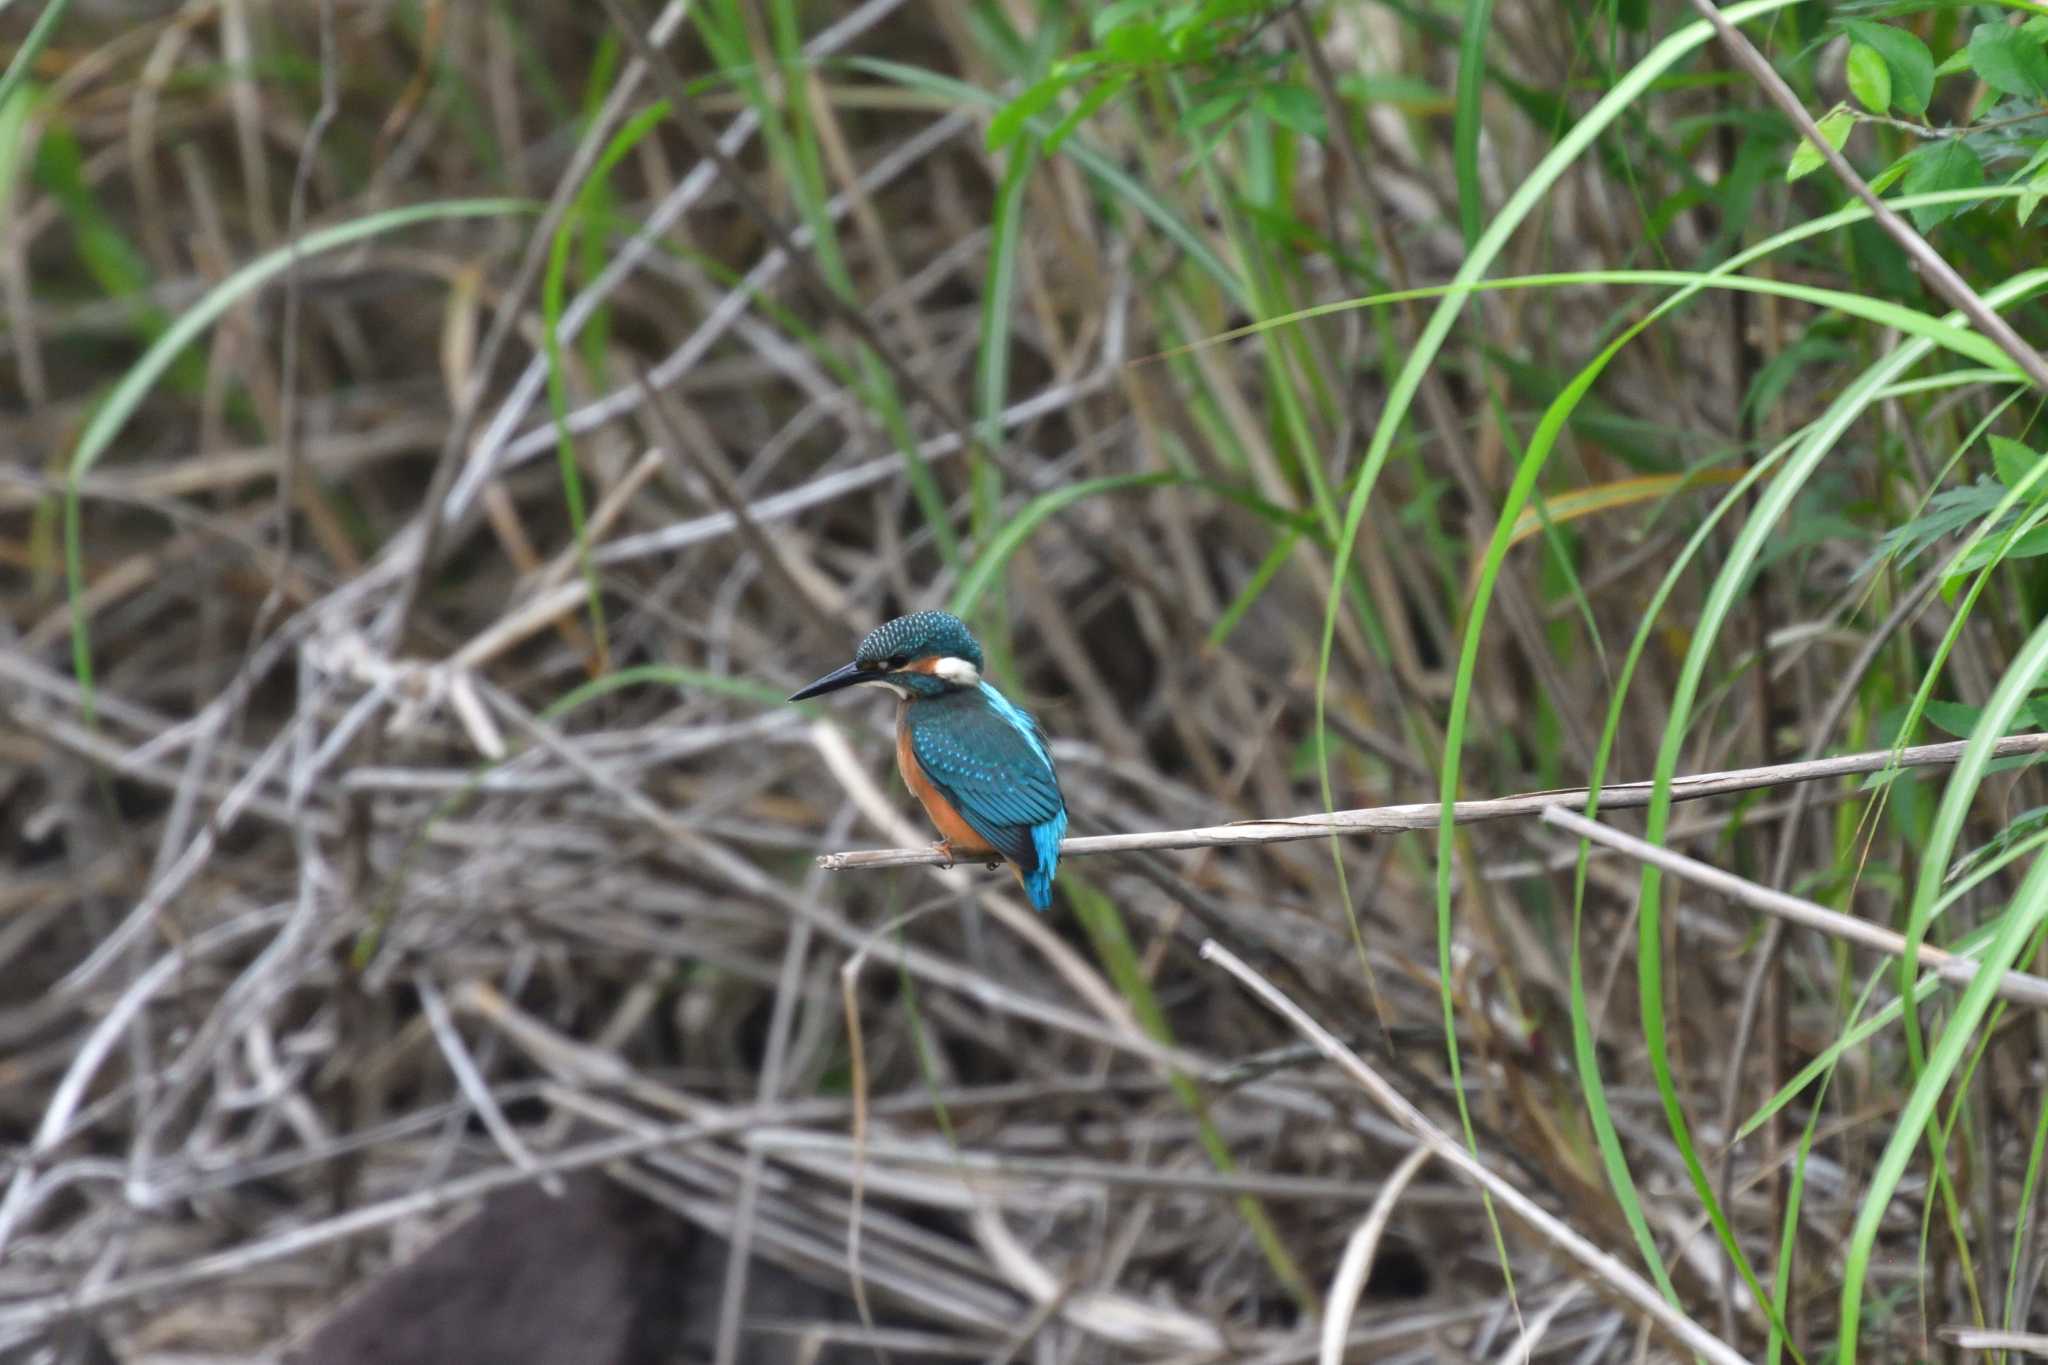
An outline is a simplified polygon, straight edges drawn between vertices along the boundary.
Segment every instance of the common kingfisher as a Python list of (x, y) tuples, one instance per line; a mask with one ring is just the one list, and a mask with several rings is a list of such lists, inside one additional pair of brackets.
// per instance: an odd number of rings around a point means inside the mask
[(904, 780), (942, 836), (936, 847), (949, 861), (1000, 857), (1010, 863), (1031, 904), (1042, 912), (1050, 907), (1053, 881), (1068, 817), (1048, 744), (1035, 719), (982, 678), (983, 652), (963, 621), (945, 612), (924, 611), (896, 618), (874, 629), (859, 643), (852, 661), (791, 695), (792, 703), (866, 682), (883, 685), (898, 694), (897, 759)]

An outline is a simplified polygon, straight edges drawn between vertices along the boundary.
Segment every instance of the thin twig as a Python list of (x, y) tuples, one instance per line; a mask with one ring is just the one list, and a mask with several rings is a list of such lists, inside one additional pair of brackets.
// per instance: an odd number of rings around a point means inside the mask
[(1902, 249), (1935, 292), (1959, 310), (1977, 330), (2004, 351), (2037, 388), (2048, 392), (2048, 362), (1972, 289), (1938, 252), (1872, 189), (1822, 131), (1797, 96), (1758, 49), (1722, 15), (1712, 0), (1692, 0), (1693, 5), (1715, 28), (1721, 41), (1820, 154), (1838, 177), (1870, 208), (1875, 222)]
[(1686, 1351), (1721, 1365), (1739, 1365), (1744, 1357), (1663, 1299), (1655, 1288), (1615, 1256), (1593, 1244), (1480, 1161), (1456, 1139), (1441, 1130), (1380, 1075), (1276, 987), (1212, 939), (1201, 945), (1202, 958), (1219, 963), (1356, 1082), (1400, 1126), (1427, 1147), (1432, 1154), (1481, 1186), (1512, 1215), (1613, 1294), (1665, 1332)]
[[(1333, 834), (1383, 834), (1435, 829), (1442, 815), (1441, 803), (1413, 803), (1233, 823), (1209, 827), (1072, 838), (1060, 845), (1062, 858), (1144, 850), (1181, 849), (1297, 841)], [(1959, 759), (1966, 742), (1950, 742), (1675, 778), (1669, 787), (1671, 801), (1687, 801), (1770, 787), (1906, 768), (1950, 766)], [(1591, 794), (1588, 788), (1570, 788), (1454, 803), (1452, 819), (1457, 824), (1542, 816), (1551, 807), (1585, 807)], [(921, 865), (944, 865), (948, 859), (932, 847), (839, 852), (819, 855), (818, 865), (830, 871)], [(1597, 806), (1603, 811), (1648, 806), (1655, 784), (1641, 781), (1602, 787)], [(2002, 739), (1993, 750), (1997, 757), (2048, 752), (2048, 733), (2033, 733)]]
[[(1723, 894), (1747, 906), (1892, 956), (1901, 955), (1907, 947), (1903, 936), (1873, 924), (1765, 886), (1585, 818), (1558, 804), (1544, 810), (1543, 821)], [(1967, 985), (1977, 975), (1978, 963), (1923, 943), (1918, 950), (1918, 960), (1930, 971), (1957, 986)], [(2012, 970), (2002, 977), (1996, 992), (2003, 998), (2026, 1006), (2048, 1006), (2048, 980)]]

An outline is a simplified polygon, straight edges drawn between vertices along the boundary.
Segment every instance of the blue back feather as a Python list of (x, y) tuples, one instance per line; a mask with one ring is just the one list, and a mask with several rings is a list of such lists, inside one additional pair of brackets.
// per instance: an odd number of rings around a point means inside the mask
[(1040, 911), (1049, 908), (1059, 848), (1067, 826), (1066, 809), (1048, 747), (1035, 720), (988, 683), (913, 700), (904, 710), (913, 752), (925, 775), (975, 832), (1020, 869), (1029, 900)]

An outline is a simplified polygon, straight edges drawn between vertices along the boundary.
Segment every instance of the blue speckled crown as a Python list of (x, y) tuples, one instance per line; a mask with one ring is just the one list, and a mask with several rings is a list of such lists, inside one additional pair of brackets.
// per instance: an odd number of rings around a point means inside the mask
[(870, 632), (860, 643), (854, 656), (857, 663), (872, 664), (896, 658), (953, 657), (964, 659), (979, 669), (984, 662), (981, 648), (961, 619), (950, 614), (936, 611), (922, 611), (890, 620)]

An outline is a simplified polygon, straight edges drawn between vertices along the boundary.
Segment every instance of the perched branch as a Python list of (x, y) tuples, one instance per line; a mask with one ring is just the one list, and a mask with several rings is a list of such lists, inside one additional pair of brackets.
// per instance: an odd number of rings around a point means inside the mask
[[(1210, 827), (1069, 838), (1060, 845), (1062, 858), (1142, 850), (1165, 850), (1296, 841), (1327, 835), (1388, 834), (1436, 828), (1441, 818), (1441, 803), (1416, 803), (1238, 822)], [(1964, 741), (1950, 742), (1673, 778), (1671, 800), (1687, 801), (1757, 789), (1904, 768), (1949, 766), (1962, 755)], [(1459, 824), (1540, 816), (1548, 807), (1583, 808), (1591, 795), (1588, 788), (1569, 788), (1454, 803), (1452, 820)], [(829, 871), (922, 865), (946, 865), (947, 859), (934, 847), (839, 852), (819, 855), (818, 865)], [(1649, 805), (1654, 784), (1633, 782), (1602, 787), (1597, 801), (1600, 812)], [(2000, 757), (2048, 752), (2048, 732), (2007, 737), (1993, 751)]]

